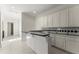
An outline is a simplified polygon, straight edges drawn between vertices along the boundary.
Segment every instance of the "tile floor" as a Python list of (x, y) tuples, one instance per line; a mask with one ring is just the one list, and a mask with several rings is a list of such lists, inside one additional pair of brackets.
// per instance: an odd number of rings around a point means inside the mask
[[(15, 38), (11, 39), (10, 37), (10, 40), (4, 40), (2, 43), (2, 48), (0, 48), (0, 54), (36, 54), (31, 48), (27, 46), (26, 41), (28, 40), (25, 40), (25, 34), (23, 34), (23, 40), (22, 40), (18, 38), (17, 38), (13, 39)], [(65, 52), (60, 50), (53, 47), (51, 47), (50, 52), (50, 54), (68, 54)]]
[(49, 49), (49, 54), (70, 54), (70, 53), (63, 51), (54, 47), (51, 47), (51, 49)]
[(27, 46), (26, 42), (21, 40), (17, 38), (16, 40), (11, 40), (3, 41), (2, 44), (2, 48), (0, 48), (0, 54), (35, 54), (35, 53), (31, 48)]

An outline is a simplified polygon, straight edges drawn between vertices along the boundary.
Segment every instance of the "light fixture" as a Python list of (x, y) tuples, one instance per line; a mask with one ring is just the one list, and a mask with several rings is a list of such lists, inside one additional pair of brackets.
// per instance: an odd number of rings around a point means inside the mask
[(10, 8), (15, 9), (15, 7), (13, 6)]
[(38, 11), (33, 11), (34, 14), (38, 13), (36, 12)]

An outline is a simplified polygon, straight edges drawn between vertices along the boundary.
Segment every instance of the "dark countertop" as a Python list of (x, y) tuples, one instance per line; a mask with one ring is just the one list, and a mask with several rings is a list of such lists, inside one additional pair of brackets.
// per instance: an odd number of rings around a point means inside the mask
[[(58, 33), (57, 30), (31, 30), (33, 31), (28, 31), (31, 33), (36, 35), (45, 36), (50, 34), (57, 34), (62, 35), (75, 36), (79, 36), (78, 34), (74, 34), (64, 33)], [(42, 34), (44, 32), (48, 32), (48, 34)], [(38, 34), (39, 32), (40, 34)], [(38, 32), (38, 33), (37, 34), (37, 32)], [(54, 32), (55, 33), (53, 33), (53, 32)]]

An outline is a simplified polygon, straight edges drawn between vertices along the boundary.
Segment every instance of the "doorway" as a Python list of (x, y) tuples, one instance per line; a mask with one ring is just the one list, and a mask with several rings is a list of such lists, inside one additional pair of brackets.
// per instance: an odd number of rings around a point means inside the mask
[(10, 22), (8, 22), (8, 36), (12, 36), (14, 33), (14, 24)]

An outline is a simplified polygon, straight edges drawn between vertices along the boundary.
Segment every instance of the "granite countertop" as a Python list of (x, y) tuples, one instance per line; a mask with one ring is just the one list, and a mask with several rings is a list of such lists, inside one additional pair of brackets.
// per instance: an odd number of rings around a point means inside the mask
[[(47, 36), (45, 35), (54, 34), (64, 35), (73, 36), (79, 36), (78, 34), (74, 34), (64, 33), (58, 33), (57, 30), (33, 30), (29, 32), (32, 33), (34, 35)], [(43, 33), (43, 32), (47, 32), (48, 34)]]

